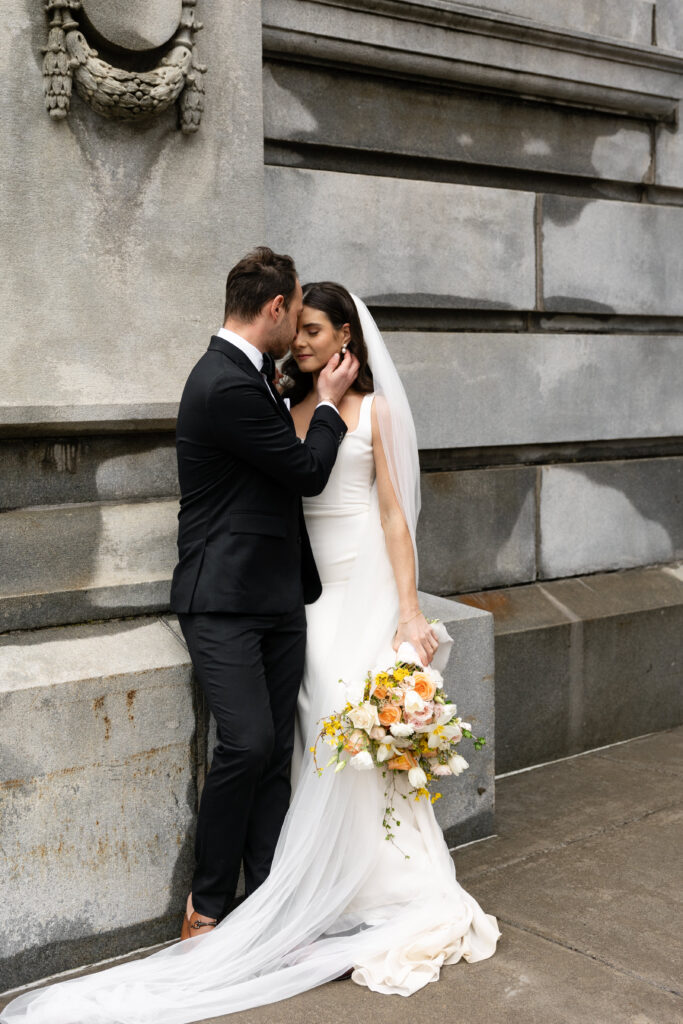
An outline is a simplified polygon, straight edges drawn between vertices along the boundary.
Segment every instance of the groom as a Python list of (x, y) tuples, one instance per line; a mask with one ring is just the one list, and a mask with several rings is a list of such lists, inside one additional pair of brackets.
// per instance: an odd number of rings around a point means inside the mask
[(297, 695), (303, 672), (306, 632), (304, 604), (316, 601), (322, 590), (303, 519), (301, 496), (321, 493), (328, 479), (347, 427), (335, 408), (359, 371), (356, 358), (334, 356), (319, 375), (317, 406), (304, 442), (298, 440), (289, 411), (273, 384), (274, 360), (284, 357), (295, 337), (302, 304), (302, 290), (292, 258), (259, 246), (237, 263), (227, 277), (225, 322), (191, 372), (184, 388), (178, 413), (176, 443), (181, 496), (178, 541), (179, 560), (173, 574), (171, 604), (186, 639), (195, 672), (217, 724), (217, 741), (199, 806), (195, 846), (196, 868), (180, 937), (185, 939), (209, 930), (229, 911), (243, 861), (247, 896), (267, 878), (290, 796), (290, 773)]

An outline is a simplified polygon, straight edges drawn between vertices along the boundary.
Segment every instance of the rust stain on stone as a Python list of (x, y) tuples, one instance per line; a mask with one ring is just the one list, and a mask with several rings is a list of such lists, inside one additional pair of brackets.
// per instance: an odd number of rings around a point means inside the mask
[(98, 711), (103, 707), (105, 699), (104, 694), (93, 701), (93, 710)]
[(111, 721), (108, 715), (104, 715), (105, 732), (104, 739), (109, 741), (111, 729)]
[(132, 689), (127, 692), (126, 697), (126, 701), (128, 716), (130, 721), (133, 722), (134, 720), (133, 710), (133, 706), (137, 691), (134, 689)]
[(510, 612), (510, 601), (506, 594), (499, 592), (483, 592), (483, 593), (464, 595), (458, 597), (458, 602), (490, 612), (497, 618), (504, 618), (508, 616)]

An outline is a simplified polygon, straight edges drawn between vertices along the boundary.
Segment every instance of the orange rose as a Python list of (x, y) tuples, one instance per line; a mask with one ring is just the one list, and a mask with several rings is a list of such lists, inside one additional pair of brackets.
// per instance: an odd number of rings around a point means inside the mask
[(434, 697), (436, 690), (436, 685), (425, 673), (414, 673), (414, 689), (423, 700), (430, 700)]
[(388, 696), (388, 691), (386, 687), (382, 686), (376, 686), (371, 695), (379, 699), (383, 699)]
[(392, 704), (387, 704), (379, 713), (379, 720), (382, 726), (388, 727), (393, 724), (400, 722), (401, 718), (401, 713), (399, 707)]
[(413, 756), (407, 751), (402, 755), (392, 758), (386, 762), (388, 768), (394, 770), (409, 770), (417, 766), (417, 762)]

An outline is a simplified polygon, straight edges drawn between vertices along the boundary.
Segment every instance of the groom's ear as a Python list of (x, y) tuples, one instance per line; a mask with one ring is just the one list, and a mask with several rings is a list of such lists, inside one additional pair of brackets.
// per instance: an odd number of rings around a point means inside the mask
[(283, 294), (278, 294), (272, 298), (269, 302), (265, 304), (265, 311), (267, 315), (275, 321), (278, 317), (281, 310), (285, 309), (285, 300)]

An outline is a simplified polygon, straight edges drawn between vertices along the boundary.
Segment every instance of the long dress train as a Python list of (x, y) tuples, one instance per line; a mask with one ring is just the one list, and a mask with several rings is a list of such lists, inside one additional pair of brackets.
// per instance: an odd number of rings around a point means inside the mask
[(402, 800), (395, 844), (386, 841), (382, 824), (384, 782), (377, 771), (315, 774), (310, 753), (319, 719), (346, 703), (340, 677), (360, 696), (368, 669), (394, 661), (391, 641), (398, 614), (398, 597), (379, 517), (371, 434), (371, 395), (364, 396), (357, 430), (347, 433), (324, 493), (305, 502), (307, 524), (323, 585), (323, 595), (309, 608), (306, 668), (299, 701), (298, 746), (295, 771), (298, 780), (267, 881), (211, 932), (166, 948), (146, 958), (24, 994), (10, 1004), (0, 1019), (7, 1024), (184, 1024), (281, 1000), (335, 978), (353, 966), (353, 980), (379, 992), (409, 995), (438, 977), (442, 966), (463, 959), (472, 962), (492, 957), (501, 934), (496, 921), (457, 883), (454, 866), (429, 801)]

